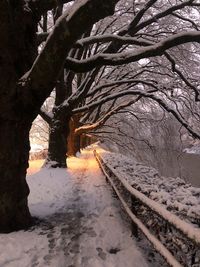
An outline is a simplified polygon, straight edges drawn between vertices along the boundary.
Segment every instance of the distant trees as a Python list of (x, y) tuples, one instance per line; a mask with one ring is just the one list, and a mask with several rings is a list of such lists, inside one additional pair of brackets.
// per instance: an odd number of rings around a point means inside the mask
[(94, 133), (109, 146), (111, 151), (120, 151), (120, 153), (134, 157), (136, 160), (144, 162), (148, 166), (152, 166), (159, 170), (162, 175), (176, 176), (180, 174), (179, 161), (181, 155), (184, 148), (186, 148), (192, 139), (184, 128), (173, 116), (162, 109), (154, 102), (145, 99), (142, 101), (138, 101), (138, 103), (131, 107), (126, 108), (112, 118), (99, 130)]

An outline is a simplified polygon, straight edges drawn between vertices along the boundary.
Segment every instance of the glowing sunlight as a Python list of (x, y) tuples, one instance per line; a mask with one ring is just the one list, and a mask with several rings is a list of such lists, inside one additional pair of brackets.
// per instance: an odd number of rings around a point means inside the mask
[(31, 175), (39, 171), (41, 168), (44, 162), (44, 159), (39, 159), (41, 160), (30, 160), (29, 163), (29, 168), (27, 170), (27, 175)]
[[(94, 171), (98, 169), (99, 168), (97, 163), (93, 154), (94, 149), (99, 153), (106, 153), (106, 151), (96, 145), (94, 145), (89, 148), (85, 149), (81, 151), (80, 157), (69, 157), (67, 160), (68, 171), (71, 172), (79, 171), (81, 172), (87, 168), (94, 170)], [(29, 161), (29, 167), (27, 171), (27, 175), (31, 175), (39, 171), (41, 168), (44, 162), (44, 160), (40, 160), (33, 160)]]

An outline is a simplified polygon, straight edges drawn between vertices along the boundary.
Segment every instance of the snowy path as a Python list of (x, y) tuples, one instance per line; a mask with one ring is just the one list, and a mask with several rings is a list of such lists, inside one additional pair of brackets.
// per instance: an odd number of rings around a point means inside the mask
[(72, 157), (69, 164), (70, 168), (67, 172), (63, 170), (43, 170), (29, 177), (28, 180), (31, 190), (29, 201), (30, 209), (33, 215), (38, 216), (43, 220), (39, 224), (29, 231), (25, 232), (22, 231), (5, 235), (0, 235), (0, 267), (44, 267), (48, 266), (55, 267), (144, 267), (148, 266), (143, 256), (134, 243), (131, 237), (130, 231), (125, 225), (120, 216), (120, 212), (119, 203), (112, 197), (112, 193), (105, 181), (91, 151), (84, 151), (82, 157), (78, 159)]

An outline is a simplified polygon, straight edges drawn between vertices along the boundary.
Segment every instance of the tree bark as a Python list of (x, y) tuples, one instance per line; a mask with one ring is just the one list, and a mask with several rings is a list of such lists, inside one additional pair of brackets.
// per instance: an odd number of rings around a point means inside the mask
[[(26, 172), (28, 165), (29, 143), (29, 132), (31, 123), (39, 112), (40, 107), (55, 86), (55, 82), (64, 63), (67, 55), (76, 40), (94, 23), (105, 16), (113, 14), (115, 5), (118, 0), (102, 1), (100, 5), (97, 0), (86, 0), (82, 6), (77, 4), (70, 17), (67, 13), (57, 23), (48, 39), (45, 47), (35, 61), (37, 53), (37, 25), (39, 18), (37, 12), (38, 8), (31, 10), (31, 4), (37, 4), (36, 1), (13, 0), (0, 0), (0, 34), (1, 38), (0, 47), (0, 147), (0, 232), (7, 232), (24, 228), (29, 226), (31, 222), (31, 218), (27, 204), (27, 198), (29, 191), (25, 178)], [(67, 135), (68, 127), (63, 125), (59, 130), (60, 135), (56, 137), (56, 141), (59, 142), (59, 138)], [(43, 1), (37, 1), (39, 4)]]
[(70, 116), (61, 117), (57, 114), (55, 114), (53, 119), (52, 120), (50, 128), (49, 142), (48, 153), (47, 158), (45, 162), (44, 167), (61, 168), (66, 168), (67, 166), (66, 160), (67, 158), (67, 138), (69, 134), (70, 130), (69, 126)]
[(55, 89), (56, 92), (55, 105), (52, 111), (53, 115), (52, 119), (44, 116), (41, 117), (49, 124), (50, 130), (49, 137), (49, 141), (48, 154), (43, 167), (62, 168), (66, 168), (67, 166), (66, 162), (67, 158), (67, 139), (70, 132), (70, 125), (71, 113), (69, 110), (65, 112), (62, 111), (62, 108), (55, 108), (63, 104), (68, 95), (70, 97), (72, 90), (72, 82), (74, 75), (70, 72), (67, 73), (66, 78), (64, 78), (64, 69), (60, 75), (59, 79), (57, 82)]
[(79, 126), (79, 122), (80, 116), (78, 115), (73, 115), (73, 116), (70, 121), (70, 132), (67, 141), (68, 145), (67, 154), (69, 156), (76, 156), (76, 153), (79, 152), (80, 152), (80, 136), (79, 134), (75, 134), (75, 129)]
[(80, 144), (81, 148), (82, 149), (83, 149), (87, 146), (86, 141), (86, 134), (84, 133), (82, 134), (81, 135), (81, 141), (80, 142), (81, 146)]
[(80, 136), (78, 135), (70, 134), (70, 136), (68, 138), (67, 154), (67, 156), (76, 156), (76, 153), (80, 152)]
[(24, 1), (8, 1), (2, 0), (0, 3), (0, 34), (1, 38), (0, 47), (0, 133), (0, 232), (7, 232), (28, 227), (31, 223), (31, 217), (28, 209), (27, 198), (29, 191), (25, 178), (28, 165), (29, 149), (29, 131), (31, 126), (31, 122), (34, 118), (35, 114), (32, 110), (26, 110), (25, 106), (26, 98), (20, 100), (20, 93), (18, 90), (18, 80), (31, 66), (37, 54), (36, 38), (37, 22), (37, 18), (29, 10), (25, 8)]
[(31, 218), (28, 207), (27, 202), (27, 198), (29, 191), (25, 178), (28, 165), (29, 149), (30, 149), (29, 142), (29, 130), (32, 124), (27, 121), (1, 121), (0, 126), (0, 177), (1, 181), (0, 190), (0, 232), (7, 232), (24, 228), (28, 227), (31, 223)]

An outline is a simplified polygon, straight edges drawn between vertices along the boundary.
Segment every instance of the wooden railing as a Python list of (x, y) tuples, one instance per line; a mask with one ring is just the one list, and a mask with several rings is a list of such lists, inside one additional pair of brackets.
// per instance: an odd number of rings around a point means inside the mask
[(132, 221), (132, 232), (136, 237), (138, 234), (138, 228), (152, 244), (154, 248), (166, 261), (171, 266), (176, 267), (180, 266), (195, 267), (200, 267), (200, 229), (182, 220), (174, 214), (166, 210), (164, 206), (152, 200), (145, 195), (134, 188), (122, 177), (118, 174), (114, 168), (110, 165), (95, 151), (94, 152), (95, 157), (102, 171), (114, 190), (122, 205), (125, 211)]

